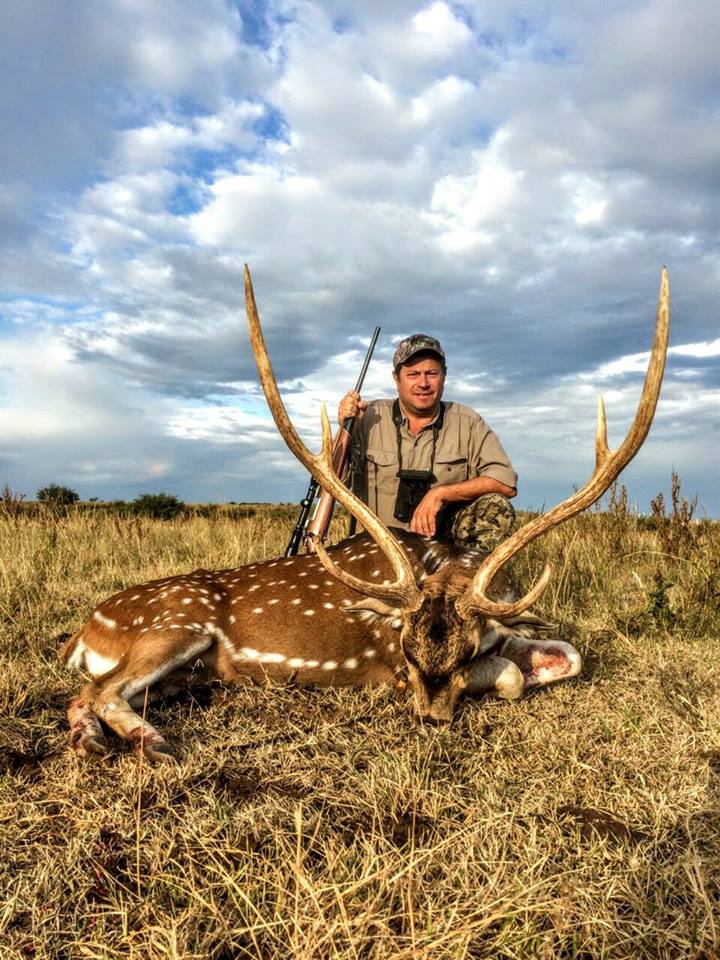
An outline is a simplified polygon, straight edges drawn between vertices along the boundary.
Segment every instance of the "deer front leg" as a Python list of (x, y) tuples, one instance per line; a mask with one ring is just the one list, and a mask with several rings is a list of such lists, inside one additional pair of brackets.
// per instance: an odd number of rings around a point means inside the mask
[(552, 683), (575, 676), (579, 673), (582, 667), (582, 659), (579, 653), (570, 643), (554, 640), (525, 639), (519, 636), (511, 636), (503, 644), (500, 650), (501, 656), (513, 662), (522, 673), (526, 690)]
[(491, 655), (479, 656), (472, 664), (467, 677), (467, 685), (464, 691), (466, 695), (494, 692), (498, 697), (508, 700), (515, 700), (521, 697), (524, 691), (525, 683), (522, 672), (516, 664), (503, 656)]

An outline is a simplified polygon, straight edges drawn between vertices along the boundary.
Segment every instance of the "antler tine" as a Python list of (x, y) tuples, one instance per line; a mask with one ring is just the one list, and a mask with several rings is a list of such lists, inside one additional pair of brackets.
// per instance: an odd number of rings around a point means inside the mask
[(264, 393), (270, 410), (279, 432), (294, 455), (312, 474), (324, 489), (328, 490), (336, 500), (350, 512), (375, 540), (391, 564), (396, 579), (394, 583), (383, 585), (361, 580), (343, 571), (332, 561), (321, 543), (316, 541), (317, 553), (326, 570), (351, 588), (378, 599), (392, 600), (407, 608), (419, 607), (422, 598), (410, 561), (402, 547), (387, 528), (357, 496), (342, 483), (335, 473), (332, 465), (331, 428), (324, 406), (322, 411), (323, 451), (319, 456), (311, 453), (298, 435), (290, 420), (279, 393), (263, 336), (249, 270), (247, 263), (244, 268), (246, 309), (251, 343)]
[(596, 424), (595, 444), (596, 458), (596, 468), (600, 467), (605, 461), (610, 454), (610, 452), (607, 441), (607, 424), (604, 404), (602, 396), (599, 396)]
[(669, 334), (669, 283), (667, 270), (663, 267), (654, 339), (643, 389), (634, 420), (623, 443), (614, 452), (608, 449), (604, 407), (600, 399), (595, 437), (596, 465), (591, 477), (578, 491), (545, 514), (524, 525), (499, 546), (483, 561), (466, 593), (458, 603), (460, 614), (467, 617), (478, 614), (500, 618), (513, 617), (526, 610), (535, 602), (550, 579), (550, 567), (546, 566), (540, 579), (530, 592), (514, 603), (493, 602), (485, 595), (488, 586), (501, 567), (533, 540), (590, 506), (600, 498), (642, 446), (652, 422), (663, 377)]

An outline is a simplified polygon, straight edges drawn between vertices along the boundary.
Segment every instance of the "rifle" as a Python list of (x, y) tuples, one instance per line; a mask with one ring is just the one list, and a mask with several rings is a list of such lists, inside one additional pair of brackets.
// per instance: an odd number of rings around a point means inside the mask
[[(310, 513), (320, 487), (316, 480), (312, 477), (307, 492), (300, 504), (300, 513), (285, 552), (285, 557), (296, 556), (301, 544), (305, 539), (307, 552), (315, 552), (312, 540), (317, 537), (324, 538), (329, 527), (335, 503), (334, 498), (323, 489), (311, 522), (309, 522)], [(333, 468), (342, 481), (346, 482), (349, 475), (348, 455), (350, 440), (355, 418), (350, 417), (345, 419), (333, 442)], [(356, 392), (360, 392), (381, 329), (378, 325), (375, 329), (355, 387)]]

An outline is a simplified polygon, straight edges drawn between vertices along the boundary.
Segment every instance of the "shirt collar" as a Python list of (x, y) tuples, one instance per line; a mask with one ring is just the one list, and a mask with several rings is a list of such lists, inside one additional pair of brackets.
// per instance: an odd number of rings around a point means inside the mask
[[(423, 425), (420, 432), (435, 426), (441, 414), (441, 408), (439, 405), (436, 414), (431, 421)], [(401, 403), (399, 406), (402, 417), (402, 421), (401, 426), (404, 428), (409, 430), (408, 418), (403, 409)]]

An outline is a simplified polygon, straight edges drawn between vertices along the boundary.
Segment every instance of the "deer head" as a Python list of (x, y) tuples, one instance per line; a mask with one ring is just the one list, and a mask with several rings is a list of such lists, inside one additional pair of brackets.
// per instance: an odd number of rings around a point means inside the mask
[(615, 451), (609, 451), (604, 407), (600, 399), (596, 428), (596, 466), (590, 478), (575, 494), (523, 526), (472, 570), (463, 564), (449, 566), (418, 579), (401, 543), (361, 500), (341, 482), (333, 470), (331, 428), (324, 406), (321, 413), (323, 450), (317, 456), (308, 450), (293, 427), (281, 399), (263, 337), (249, 271), (245, 265), (246, 308), (251, 341), (266, 399), (279, 431), (291, 451), (325, 489), (358, 520), (382, 550), (393, 569), (394, 581), (383, 584), (361, 579), (341, 568), (318, 541), (315, 545), (319, 559), (330, 575), (366, 597), (360, 604), (380, 617), (396, 617), (402, 621), (400, 641), (420, 717), (442, 721), (449, 720), (458, 697), (470, 681), (473, 661), (482, 650), (482, 640), (494, 624), (507, 627), (538, 600), (551, 578), (549, 565), (529, 592), (518, 599), (492, 599), (488, 596), (492, 583), (510, 559), (535, 539), (589, 507), (600, 498), (642, 446), (652, 422), (663, 376), (669, 333), (669, 287), (667, 273), (663, 268), (653, 345), (638, 409), (626, 438)]

